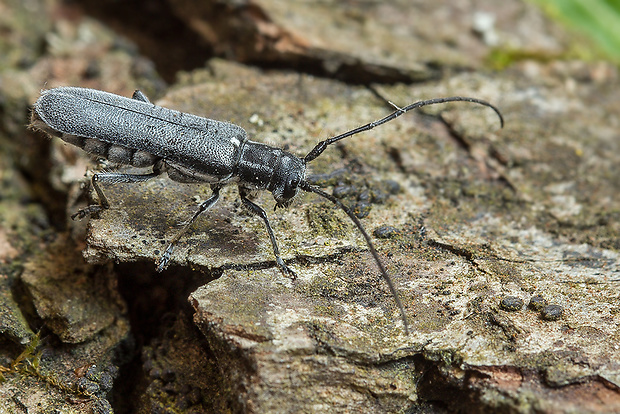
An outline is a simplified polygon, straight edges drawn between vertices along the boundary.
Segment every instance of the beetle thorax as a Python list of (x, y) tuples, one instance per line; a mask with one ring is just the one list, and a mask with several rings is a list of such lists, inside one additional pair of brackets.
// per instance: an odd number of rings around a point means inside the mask
[(292, 154), (277, 148), (251, 141), (247, 141), (244, 146), (237, 165), (237, 174), (241, 183), (256, 189), (270, 191), (273, 195), (278, 207), (284, 207), (288, 206), (299, 190), (298, 185), (305, 177), (306, 167), (304, 161)]

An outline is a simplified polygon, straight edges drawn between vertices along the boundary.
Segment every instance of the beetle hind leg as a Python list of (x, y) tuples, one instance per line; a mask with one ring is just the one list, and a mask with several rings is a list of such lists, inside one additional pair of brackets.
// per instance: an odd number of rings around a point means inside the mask
[(145, 174), (131, 174), (112, 172), (102, 172), (93, 174), (90, 181), (91, 185), (97, 194), (99, 200), (98, 204), (90, 205), (80, 210), (71, 216), (73, 220), (77, 219), (81, 220), (87, 216), (101, 211), (110, 208), (110, 204), (99, 183), (109, 184), (122, 183), (134, 183), (146, 181), (155, 177), (161, 174), (160, 170), (155, 170), (151, 173)]

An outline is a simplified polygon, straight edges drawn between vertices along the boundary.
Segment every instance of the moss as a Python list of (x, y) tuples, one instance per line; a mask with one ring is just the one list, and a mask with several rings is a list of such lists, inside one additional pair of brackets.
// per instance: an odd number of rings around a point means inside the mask
[(351, 226), (339, 217), (336, 210), (326, 203), (321, 203), (319, 204), (309, 204), (306, 208), (306, 216), (311, 229), (318, 235), (322, 235), (330, 237), (341, 237), (346, 235), (351, 227)]

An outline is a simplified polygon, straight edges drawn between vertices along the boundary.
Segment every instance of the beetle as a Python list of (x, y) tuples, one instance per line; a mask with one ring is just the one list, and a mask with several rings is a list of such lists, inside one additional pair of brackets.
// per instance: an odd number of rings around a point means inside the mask
[(168, 266), (176, 242), (184, 235), (195, 220), (218, 201), (221, 187), (236, 183), (242, 203), (251, 213), (263, 220), (271, 242), (277, 265), (284, 274), (294, 278), (295, 274), (282, 260), (276, 239), (265, 210), (250, 199), (255, 192), (265, 190), (271, 192), (276, 202), (275, 207), (288, 207), (300, 190), (314, 193), (328, 200), (346, 213), (362, 235), (400, 311), (405, 331), (409, 332), (407, 316), (398, 294), (368, 234), (360, 221), (351, 209), (334, 196), (310, 184), (306, 179), (306, 165), (322, 154), (329, 145), (391, 121), (411, 110), (429, 105), (460, 101), (469, 102), (489, 107), (498, 115), (502, 128), (504, 121), (499, 109), (484, 100), (458, 96), (418, 101), (402, 108), (390, 103), (396, 110), (383, 118), (319, 142), (303, 159), (279, 148), (249, 140), (246, 131), (236, 125), (153, 105), (139, 89), (129, 98), (98, 90), (76, 87), (60, 87), (43, 91), (32, 108), (31, 127), (57, 137), (88, 152), (117, 164), (152, 168), (151, 172), (140, 174), (104, 171), (93, 174), (90, 183), (98, 195), (99, 203), (90, 205), (74, 214), (72, 219), (81, 218), (111, 207), (99, 184), (134, 183), (146, 181), (165, 172), (174, 181), (186, 183), (208, 183), (212, 191), (211, 196), (200, 204), (197, 210), (168, 244), (159, 261), (157, 271), (161, 272)]

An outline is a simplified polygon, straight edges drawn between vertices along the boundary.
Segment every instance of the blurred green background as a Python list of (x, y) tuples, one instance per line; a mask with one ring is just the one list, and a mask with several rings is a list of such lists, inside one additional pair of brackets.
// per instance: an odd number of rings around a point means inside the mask
[(538, 5), (551, 17), (562, 22), (570, 28), (590, 38), (596, 46), (595, 51), (584, 45), (578, 46), (577, 52), (580, 58), (593, 59), (606, 57), (620, 64), (620, 0), (529, 0), (533, 3)]

